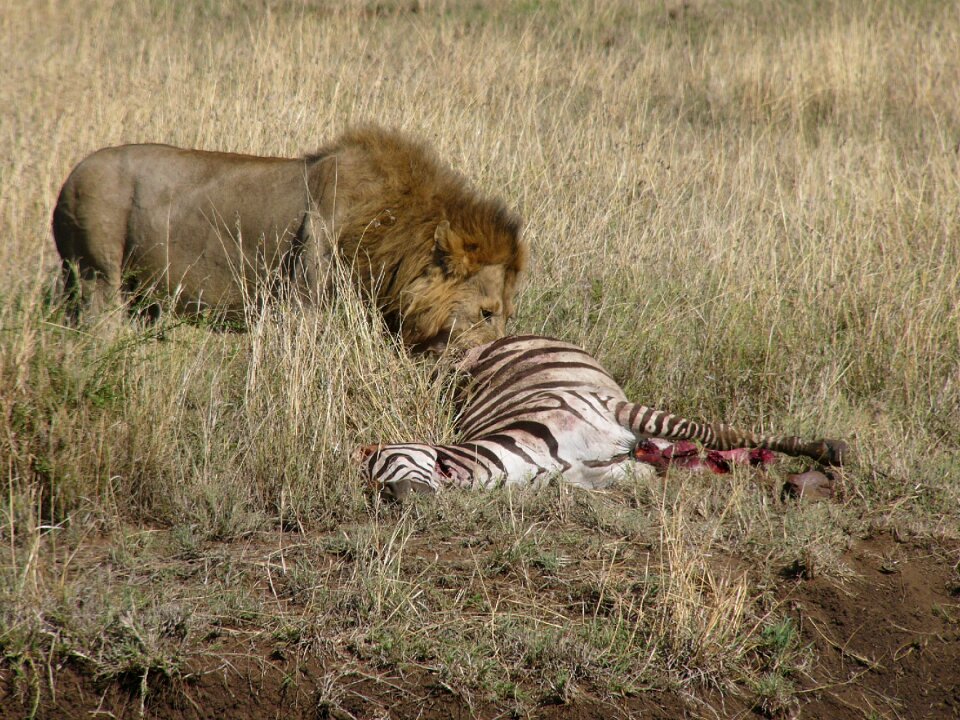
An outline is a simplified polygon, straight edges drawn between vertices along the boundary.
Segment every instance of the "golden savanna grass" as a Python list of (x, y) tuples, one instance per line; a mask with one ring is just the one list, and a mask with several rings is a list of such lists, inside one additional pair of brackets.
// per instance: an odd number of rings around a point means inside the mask
[[(922, 2), (457, 2), (13, 2), (2, 0), (0, 27), (0, 456), (4, 491), (0, 511), (0, 673), (14, 678), (28, 712), (52, 693), (51, 669), (68, 659), (100, 679), (136, 679), (145, 708), (156, 678), (176, 678), (229, 648), (278, 645), (297, 657), (336, 657), (342, 669), (423, 667), (461, 697), (522, 711), (545, 699), (614, 698), (652, 686), (735, 690), (774, 714), (796, 702), (790, 685), (809, 659), (769, 591), (779, 569), (796, 562), (841, 580), (847, 571), (839, 557), (854, 539), (874, 529), (956, 539), (960, 529), (960, 10), (952, 3)], [(315, 312), (293, 307), (250, 313), (248, 333), (216, 332), (167, 317), (157, 327), (124, 321), (112, 332), (66, 327), (56, 301), (57, 261), (49, 226), (57, 191), (73, 164), (100, 146), (143, 141), (288, 157), (313, 150), (363, 120), (399, 127), (423, 137), (479, 187), (521, 210), (532, 257), (513, 329), (555, 335), (593, 350), (634, 398), (692, 416), (721, 419), (764, 430), (850, 439), (861, 460), (839, 477), (839, 503), (802, 506), (786, 500), (753, 473), (640, 482), (601, 496), (553, 486), (540, 493), (451, 494), (392, 509), (369, 500), (349, 462), (360, 442), (450, 439), (451, 411), (445, 380), (401, 353), (351, 293)], [(337, 707), (345, 692), (332, 675), (323, 707)]]

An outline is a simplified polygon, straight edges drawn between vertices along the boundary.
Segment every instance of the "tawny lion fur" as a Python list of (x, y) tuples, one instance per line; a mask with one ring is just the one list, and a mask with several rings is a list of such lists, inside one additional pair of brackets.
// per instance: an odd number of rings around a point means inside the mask
[(63, 260), (66, 291), (80, 298), (83, 307), (97, 313), (119, 299), (121, 291), (174, 296), (180, 311), (234, 313), (243, 308), (244, 299), (276, 291), (276, 279), (306, 299), (315, 300), (328, 290), (325, 280), (333, 257), (349, 264), (356, 287), (377, 303), (387, 323), (410, 346), (441, 351), (448, 341), (465, 348), (503, 336), (526, 255), (518, 218), (497, 201), (479, 196), (461, 175), (442, 163), (429, 147), (395, 131), (367, 125), (349, 131), (314, 154), (293, 160), (181, 149), (163, 145), (128, 145), (98, 150), (76, 166), (62, 187), (53, 216), (54, 241)]

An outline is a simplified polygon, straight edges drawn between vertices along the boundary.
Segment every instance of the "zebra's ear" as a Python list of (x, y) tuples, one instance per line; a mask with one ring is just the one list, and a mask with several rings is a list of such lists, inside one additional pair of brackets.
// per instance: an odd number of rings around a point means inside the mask
[(360, 465), (367, 461), (370, 457), (381, 449), (380, 444), (370, 444), (366, 445), (358, 446), (351, 455), (351, 459), (354, 464)]

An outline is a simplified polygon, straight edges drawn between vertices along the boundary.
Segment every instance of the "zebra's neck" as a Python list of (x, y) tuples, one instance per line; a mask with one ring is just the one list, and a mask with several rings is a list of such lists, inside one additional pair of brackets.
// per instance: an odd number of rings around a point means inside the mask
[(516, 482), (522, 479), (529, 479), (539, 474), (543, 468), (541, 463), (522, 449), (509, 437), (502, 436), (481, 440), (434, 446), (437, 453), (437, 468), (445, 484), (451, 487), (488, 489), (506, 481)]

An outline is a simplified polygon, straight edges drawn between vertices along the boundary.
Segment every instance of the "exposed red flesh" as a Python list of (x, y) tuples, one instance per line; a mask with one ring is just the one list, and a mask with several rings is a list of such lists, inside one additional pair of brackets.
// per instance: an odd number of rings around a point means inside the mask
[(765, 448), (741, 448), (724, 451), (711, 450), (702, 455), (699, 449), (693, 442), (685, 440), (673, 443), (659, 439), (644, 439), (638, 443), (634, 450), (634, 457), (639, 461), (652, 465), (660, 471), (665, 471), (667, 467), (677, 467), (694, 471), (708, 471), (718, 474), (730, 473), (733, 464), (748, 464), (755, 467), (768, 465), (777, 461), (776, 454)]

